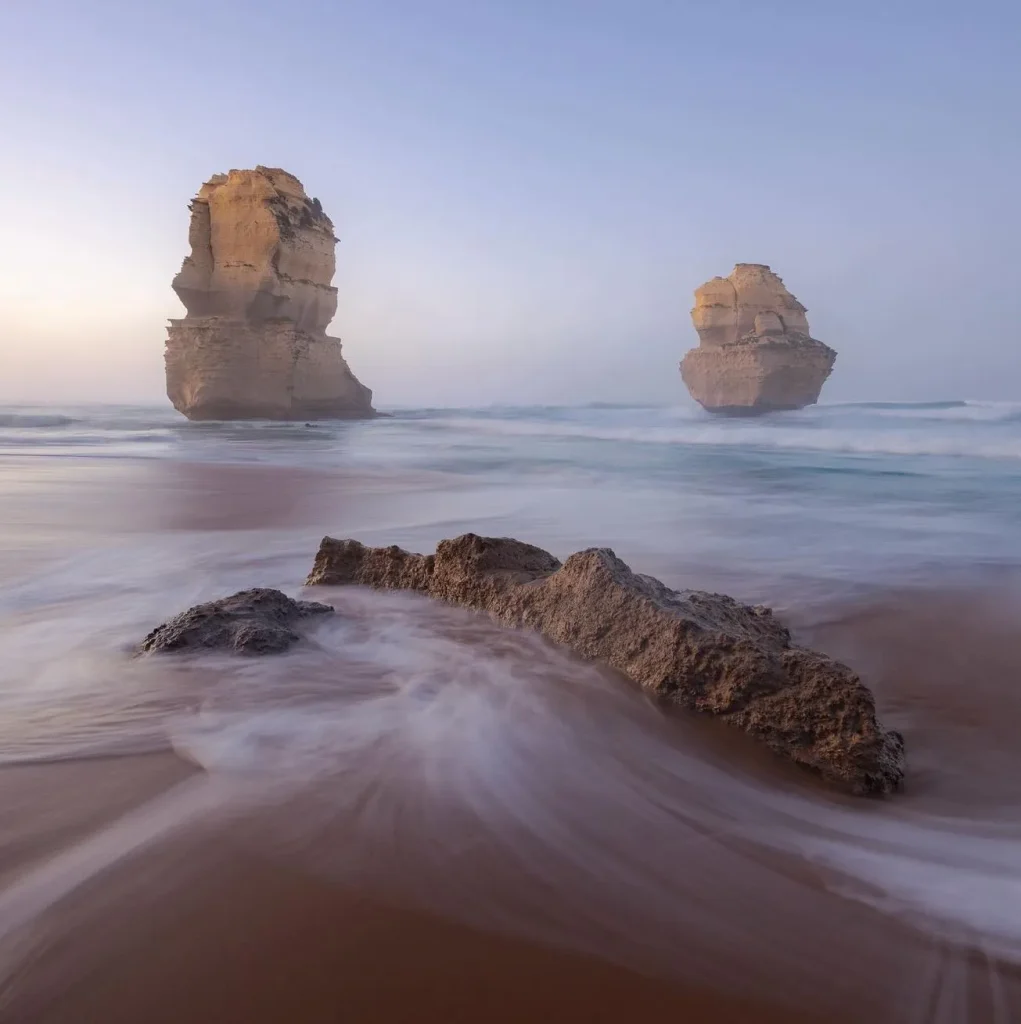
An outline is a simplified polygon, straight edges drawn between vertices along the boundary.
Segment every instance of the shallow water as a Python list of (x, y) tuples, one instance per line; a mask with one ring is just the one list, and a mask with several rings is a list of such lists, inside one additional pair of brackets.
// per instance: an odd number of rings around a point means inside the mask
[[(50, 859), (24, 862), (0, 895), (0, 966), (13, 1006), (33, 986), (24, 966), (50, 957), (57, 992), (81, 974), (94, 922), (140, 912), (115, 884), (145, 852), (224, 831), (250, 855), (318, 880), (520, 939), (830, 1019), (997, 1021), (1021, 1016), (1021, 817), (1018, 812), (1021, 534), (1021, 420), (1015, 407), (946, 402), (927, 406), (832, 406), (746, 423), (718, 422), (684, 410), (625, 408), (407, 411), (373, 423), (188, 425), (157, 409), (0, 410), (0, 574), (0, 757), (9, 765), (171, 749), (204, 771)], [(283, 659), (133, 660), (129, 648), (156, 623), (190, 604), (258, 584), (297, 593), (323, 533), (423, 549), (466, 529), (529, 539), (562, 555), (596, 542), (674, 586), (708, 587), (777, 606), (802, 639), (854, 665), (874, 690), (883, 720), (906, 734), (910, 769), (904, 794), (880, 803), (836, 796), (715, 722), (661, 710), (615, 675), (581, 663), (540, 640), (410, 595), (316, 589), (340, 614)]]

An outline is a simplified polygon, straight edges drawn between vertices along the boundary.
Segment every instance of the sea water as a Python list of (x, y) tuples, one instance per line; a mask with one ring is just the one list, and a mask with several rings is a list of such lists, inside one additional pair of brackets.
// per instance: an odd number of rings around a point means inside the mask
[[(932, 568), (1017, 564), (1021, 551), (1021, 405), (948, 401), (919, 404), (866, 403), (826, 405), (749, 420), (718, 419), (691, 408), (609, 406), (394, 410), (388, 417), (366, 422), (272, 423), (188, 423), (170, 409), (133, 407), (1, 408), (0, 458), (11, 481), (27, 469), (45, 466), (49, 479), (101, 460), (172, 460), (189, 463), (257, 465), (390, 476), (396, 488), (412, 474), (433, 473), (440, 494), (397, 509), (384, 525), (398, 541), (414, 535), (433, 541), (445, 527), (516, 535), (555, 547), (559, 555), (592, 544), (614, 546), (622, 556), (701, 565), (721, 573), (802, 575), (865, 582), (918, 575)], [(37, 489), (21, 501), (6, 487), (3, 497), (16, 523), (38, 517)]]

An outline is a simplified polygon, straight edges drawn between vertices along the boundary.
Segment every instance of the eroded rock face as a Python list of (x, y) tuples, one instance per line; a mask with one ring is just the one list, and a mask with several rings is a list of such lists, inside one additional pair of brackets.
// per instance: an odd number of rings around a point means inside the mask
[(314, 602), (295, 601), (276, 589), (257, 588), (240, 592), (226, 598), (192, 607), (150, 632), (140, 644), (140, 653), (157, 653), (208, 650), (221, 650), (242, 654), (282, 653), (302, 638), (297, 628), (335, 612), (331, 606)]
[(212, 176), (191, 201), (190, 252), (172, 286), (188, 311), (186, 318), (170, 321), (166, 353), (167, 393), (176, 408), (192, 419), (230, 419), (253, 418), (292, 419), (372, 417), (371, 392), (355, 379), (342, 355), (340, 341), (324, 334), (337, 309), (337, 292), (333, 285), (336, 240), (333, 225), (316, 198), (308, 198), (299, 180), (285, 171), (261, 166)]
[(805, 308), (786, 288), (780, 278), (766, 265), (737, 264), (729, 278), (714, 278), (696, 290), (692, 319), (700, 340), (699, 347), (688, 352), (680, 364), (682, 378), (693, 398), (709, 411), (733, 415), (754, 415), (766, 412), (801, 408), (815, 403), (835, 363), (836, 351), (811, 337)]
[(466, 535), (439, 543), (435, 556), (413, 554), (396, 547), (368, 548), (355, 541), (324, 538), (307, 581), (309, 585), (363, 584), (379, 588), (412, 590), (459, 605), (488, 612), (504, 624), (532, 629), (588, 658), (608, 664), (658, 696), (691, 709), (711, 713), (744, 730), (780, 754), (857, 794), (888, 793), (900, 785), (904, 768), (903, 740), (898, 733), (884, 730), (878, 721), (872, 694), (849, 668), (816, 652), (793, 645), (789, 633), (766, 608), (744, 606), (726, 596), (692, 591), (676, 592), (651, 577), (635, 574), (608, 549), (588, 549), (572, 555), (562, 564), (548, 552), (516, 540)]

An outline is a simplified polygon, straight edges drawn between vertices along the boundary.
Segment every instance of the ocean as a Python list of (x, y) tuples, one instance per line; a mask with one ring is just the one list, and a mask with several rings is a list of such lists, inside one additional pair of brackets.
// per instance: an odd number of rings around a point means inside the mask
[[(951, 401), (920, 404), (863, 403), (821, 406), (751, 421), (714, 419), (688, 408), (610, 406), (400, 410), (373, 422), (296, 424), (184, 422), (172, 409), (128, 407), (0, 408), (0, 455), (8, 479), (56, 479), (62, 466), (70, 475), (123, 476), (125, 465), (157, 481), (160, 463), (303, 469), (316, 474), (363, 473), (399, 491), (401, 479), (415, 480), (416, 499), (405, 503), (388, 500), (386, 522), (322, 513), (322, 524), (396, 542), (427, 545), (457, 529), (522, 534), (559, 552), (595, 544), (619, 548), (621, 556), (657, 559), (747, 576), (801, 574), (853, 583), (912, 578), (930, 571), (1016, 564), (1021, 556), (1021, 405)], [(8, 522), (37, 521), (43, 494), (4, 488)]]
[[(1021, 722), (1021, 404), (965, 401), (827, 404), (752, 420), (721, 420), (687, 407), (620, 406), (394, 409), (373, 422), (191, 424), (164, 406), (0, 407), (0, 1020), (327, 1020), (347, 998), (360, 1020), (524, 1020), (556, 1004), (565, 1020), (605, 1020), (640, 1005), (639, 1019), (789, 1020), (1004, 1021), (1021, 1018), (1021, 760), (1016, 741)], [(875, 693), (882, 720), (905, 733), (909, 768), (904, 792), (882, 802), (833, 794), (710, 720), (664, 712), (615, 676), (536, 639), (412, 595), (327, 590), (339, 616), (302, 648), (277, 659), (134, 659), (132, 647), (155, 625), (192, 604), (258, 585), (298, 594), (324, 534), (429, 552), (440, 539), (468, 531), (532, 541), (559, 556), (598, 545), (676, 588), (710, 589), (774, 607), (801, 640), (851, 664)], [(309, 985), (307, 1012), (251, 977), (285, 960)], [(340, 967), (362, 941), (390, 959), (389, 979)], [(362, 922), (342, 953), (321, 910)], [(244, 876), (266, 890), (262, 902), (229, 887)], [(237, 946), (230, 921), (263, 937)], [(298, 922), (316, 919), (316, 934), (294, 939)], [(207, 929), (220, 945), (194, 953)], [(426, 945), (430, 972), (410, 966)], [(128, 972), (131, 948), (150, 954)]]

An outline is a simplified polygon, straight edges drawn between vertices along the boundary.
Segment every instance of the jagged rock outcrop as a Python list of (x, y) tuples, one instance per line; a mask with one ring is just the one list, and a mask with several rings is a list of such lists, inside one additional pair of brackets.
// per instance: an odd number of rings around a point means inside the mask
[(187, 310), (186, 318), (170, 321), (166, 351), (167, 394), (176, 408), (191, 419), (302, 419), (370, 417), (372, 392), (355, 379), (342, 355), (340, 341), (324, 334), (337, 309), (337, 291), (333, 284), (336, 239), (333, 226), (318, 200), (307, 196), (300, 181), (282, 169), (261, 167), (214, 175), (191, 202), (190, 251), (172, 285)]
[(690, 312), (701, 344), (688, 352), (680, 364), (681, 376), (693, 398), (711, 412), (732, 415), (754, 415), (772, 411), (798, 409), (815, 403), (835, 363), (836, 351), (811, 336), (804, 306), (788, 291), (779, 277), (763, 264), (737, 264), (728, 278), (715, 277), (695, 290), (695, 306)]
[(414, 555), (396, 547), (368, 548), (355, 541), (323, 538), (307, 585), (363, 584), (379, 588), (413, 590), (451, 603), (485, 611), (505, 624), (532, 629), (590, 659), (604, 662), (666, 700), (715, 715), (755, 737), (780, 754), (857, 794), (888, 793), (901, 783), (904, 767), (903, 740), (898, 733), (886, 730), (878, 723), (873, 696), (851, 669), (816, 652), (793, 645), (789, 633), (766, 608), (744, 606), (727, 596), (692, 591), (676, 592), (652, 577), (635, 574), (610, 549), (588, 549), (572, 555), (562, 564), (546, 551), (513, 539), (485, 538), (471, 534), (440, 542), (435, 555)]
[(139, 645), (140, 653), (161, 653), (218, 649), (241, 654), (281, 653), (302, 638), (296, 627), (335, 613), (331, 606), (314, 602), (295, 601), (276, 589), (256, 588), (237, 593), (225, 598), (192, 607), (151, 631)]

